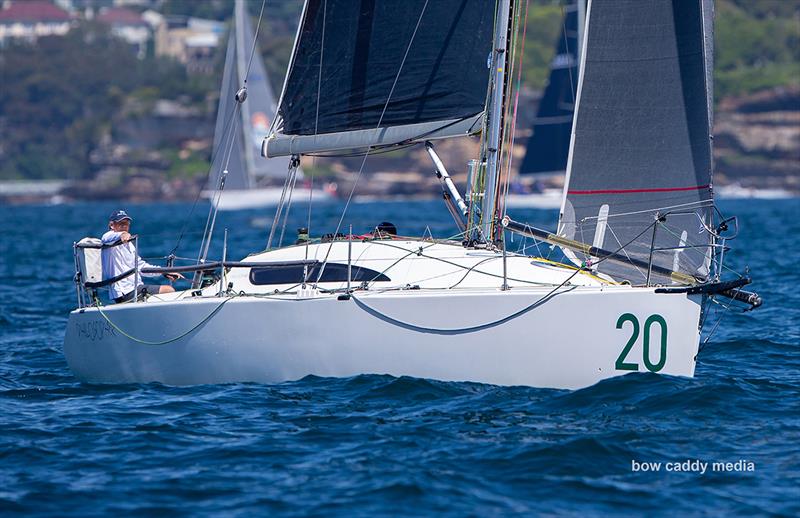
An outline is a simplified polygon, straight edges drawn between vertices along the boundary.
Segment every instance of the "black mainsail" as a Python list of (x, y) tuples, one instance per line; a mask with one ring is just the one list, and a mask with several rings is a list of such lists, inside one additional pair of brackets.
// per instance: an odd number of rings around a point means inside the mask
[[(608, 250), (622, 249), (619, 254), (701, 279), (707, 278), (713, 239), (710, 229), (713, 205), (711, 182), (712, 72), (713, 40), (712, 32), (713, 0), (606, 0), (590, 2), (566, 186), (559, 226), (560, 236)], [(669, 277), (654, 275), (649, 280), (646, 268), (607, 260), (599, 265), (599, 271), (634, 284), (672, 282)]]
[(494, 2), (489, 0), (404, 0), (310, 0), (306, 3), (278, 111), (278, 117), (262, 150), (265, 157), (384, 146), (476, 133), (480, 129), (486, 101), (488, 80), (487, 59), (492, 49)]

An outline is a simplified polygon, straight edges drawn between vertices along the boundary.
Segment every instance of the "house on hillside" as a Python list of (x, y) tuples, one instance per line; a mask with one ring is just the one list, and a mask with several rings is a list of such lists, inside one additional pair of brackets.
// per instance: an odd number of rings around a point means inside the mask
[(225, 32), (225, 23), (216, 21), (182, 16), (166, 16), (156, 31), (155, 46), (156, 55), (174, 58), (185, 65), (188, 72), (196, 74), (208, 74), (213, 72), (213, 61), (215, 53)]
[(16, 40), (34, 43), (38, 38), (55, 35), (62, 36), (69, 32), (72, 20), (72, 16), (66, 11), (58, 7), (49, 1), (41, 0), (5, 0), (0, 5), (0, 47), (7, 45), (10, 40)]
[(140, 14), (132, 10), (123, 8), (113, 7), (101, 9), (96, 19), (99, 22), (109, 25), (114, 36), (127, 42), (133, 49), (136, 55), (139, 59), (143, 59), (146, 55), (147, 51), (147, 43), (151, 36), (151, 32), (150, 27)]

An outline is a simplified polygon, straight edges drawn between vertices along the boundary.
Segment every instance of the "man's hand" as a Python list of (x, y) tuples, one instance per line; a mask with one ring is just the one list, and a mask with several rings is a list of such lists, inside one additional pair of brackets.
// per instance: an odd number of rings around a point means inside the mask
[(180, 279), (185, 279), (185, 277), (181, 274), (177, 272), (172, 272), (168, 273), (163, 274), (170, 282), (174, 282)]
[(124, 243), (125, 243), (129, 242), (132, 238), (133, 237), (129, 232), (123, 231), (120, 235), (120, 240)]

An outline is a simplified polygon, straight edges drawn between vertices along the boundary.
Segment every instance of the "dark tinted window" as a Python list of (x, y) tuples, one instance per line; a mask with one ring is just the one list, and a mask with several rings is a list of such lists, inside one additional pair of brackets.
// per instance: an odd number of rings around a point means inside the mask
[[(278, 265), (252, 268), (250, 274), (250, 282), (255, 285), (286, 284), (294, 284), (303, 282), (304, 268), (304, 262), (286, 263)], [(362, 267), (353, 266), (351, 273), (351, 282), (391, 281), (387, 276), (377, 271)], [(328, 263), (325, 268), (320, 282), (347, 282), (347, 264)], [(322, 263), (309, 263), (308, 268), (308, 280), (313, 282), (317, 280)]]

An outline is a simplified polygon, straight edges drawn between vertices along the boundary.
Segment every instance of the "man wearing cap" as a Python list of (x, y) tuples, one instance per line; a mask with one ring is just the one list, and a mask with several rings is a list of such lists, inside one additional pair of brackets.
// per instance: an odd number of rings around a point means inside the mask
[[(109, 230), (102, 237), (102, 245), (112, 245), (116, 243), (122, 243), (102, 250), (102, 266), (104, 279), (110, 279), (134, 269), (138, 262), (138, 269), (156, 267), (139, 258), (132, 242), (133, 237), (129, 232), (132, 219), (124, 210), (117, 210), (112, 213), (109, 220)], [(146, 294), (153, 294), (175, 292), (174, 287), (167, 285), (144, 285), (141, 281), (141, 276), (155, 277), (160, 274), (145, 274), (140, 272), (139, 275), (132, 274), (110, 285), (111, 298), (117, 303), (133, 300), (136, 291)], [(164, 274), (171, 282), (184, 277), (178, 273), (169, 273)], [(138, 283), (137, 290), (134, 290), (134, 283)]]

